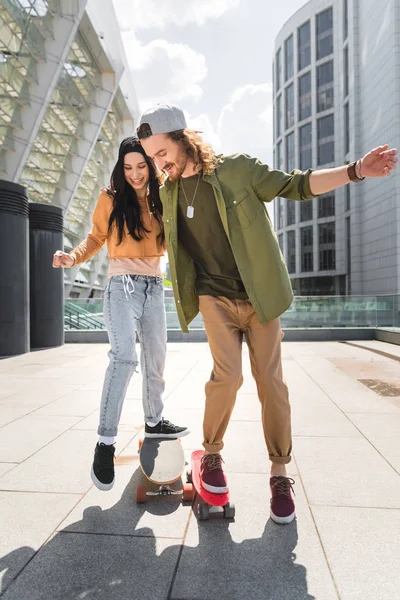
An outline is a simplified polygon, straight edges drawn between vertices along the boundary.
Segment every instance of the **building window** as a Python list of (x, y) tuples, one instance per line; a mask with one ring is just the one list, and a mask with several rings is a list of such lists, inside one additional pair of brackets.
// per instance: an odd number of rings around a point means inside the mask
[(343, 81), (344, 97), (347, 97), (349, 93), (349, 57), (348, 46), (346, 46), (344, 50), (343, 61)]
[(299, 92), (299, 119), (300, 121), (307, 118), (311, 116), (311, 72), (309, 72), (299, 78), (298, 86)]
[(350, 149), (350, 124), (349, 109), (349, 105), (347, 102), (344, 107), (344, 119), (345, 141), (345, 154), (349, 153)]
[(287, 129), (291, 127), (294, 123), (294, 88), (293, 84), (285, 88), (285, 113), (286, 117), (285, 122), (285, 128)]
[(300, 220), (301, 222), (313, 220), (313, 200), (309, 200), (307, 201), (302, 201), (300, 204)]
[(276, 91), (280, 90), (281, 86), (281, 74), (282, 70), (281, 55), (281, 48), (278, 48), (280, 49), (276, 52), (275, 71), (275, 77)]
[(276, 149), (276, 157), (275, 168), (279, 170), (283, 170), (283, 164), (282, 147), (282, 143), (281, 141), (277, 144)]
[(317, 48), (317, 60), (325, 57), (333, 53), (333, 14), (332, 7), (331, 7), (316, 15), (316, 34), (317, 38), (316, 42)]
[(300, 148), (300, 169), (304, 171), (312, 167), (312, 123), (307, 124), (299, 128)]
[(284, 256), (284, 249), (283, 242), (284, 236), (283, 234), (279, 234), (278, 239), (279, 246), (282, 253)]
[(348, 0), (343, 0), (343, 39), (346, 40), (348, 36)]
[(321, 165), (334, 162), (334, 115), (329, 115), (318, 119), (318, 165)]
[(334, 77), (333, 66), (333, 61), (331, 60), (317, 67), (317, 111), (320, 112), (332, 108), (334, 103), (334, 92), (333, 81)]
[(276, 104), (276, 136), (279, 137), (282, 133), (282, 97), (281, 95), (277, 97)]
[(287, 200), (286, 203), (286, 208), (287, 226), (289, 226), (295, 224), (295, 202), (292, 200)]
[(277, 217), (278, 229), (282, 229), (284, 227), (283, 208), (283, 199), (278, 197), (277, 202)]
[(331, 270), (335, 269), (335, 222), (329, 222), (331, 223), (319, 224), (319, 270)]
[(289, 174), (295, 167), (295, 150), (294, 133), (290, 133), (286, 138), (286, 170)]
[(285, 82), (292, 77), (294, 73), (293, 54), (293, 34), (285, 42), (284, 46), (285, 48)]
[(318, 199), (318, 218), (330, 217), (335, 215), (335, 193), (336, 192), (333, 191), (320, 195)]
[(345, 212), (350, 211), (351, 207), (351, 187), (350, 185), (346, 185), (345, 188)]
[(310, 21), (308, 21), (298, 28), (298, 70), (301, 70), (311, 64), (311, 48)]
[(296, 247), (295, 236), (296, 234), (294, 230), (287, 232), (287, 247), (288, 265), (288, 269), (289, 273), (295, 273), (296, 269)]
[(313, 271), (313, 230), (312, 226), (310, 226), (301, 228), (301, 272), (308, 272)]

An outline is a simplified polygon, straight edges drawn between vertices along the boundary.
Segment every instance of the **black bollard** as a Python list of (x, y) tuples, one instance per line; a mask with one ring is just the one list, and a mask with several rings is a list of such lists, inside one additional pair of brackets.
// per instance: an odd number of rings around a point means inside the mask
[(53, 269), (52, 264), (53, 254), (58, 249), (63, 249), (63, 214), (61, 208), (47, 204), (29, 203), (30, 267), (30, 327), (31, 349), (50, 348), (62, 345), (64, 341), (64, 294), (63, 269)]
[(29, 206), (26, 188), (18, 184), (0, 179), (0, 357), (11, 356), (28, 352), (30, 347), (29, 332), (29, 265), (28, 224)]

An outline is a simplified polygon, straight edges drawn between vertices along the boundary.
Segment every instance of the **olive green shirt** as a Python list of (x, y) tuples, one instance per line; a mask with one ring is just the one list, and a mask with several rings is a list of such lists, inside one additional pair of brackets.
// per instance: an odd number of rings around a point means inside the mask
[[(178, 221), (179, 239), (182, 244), (194, 262), (196, 274), (195, 286), (198, 295), (224, 296), (231, 299), (246, 299), (247, 295), (237, 267), (229, 241), (222, 224), (212, 186), (201, 178), (200, 174), (181, 179), (179, 184), (178, 201)], [(187, 214), (188, 205), (193, 205), (193, 217), (189, 218)]]
[[(278, 317), (290, 306), (293, 297), (290, 279), (275, 233), (264, 203), (272, 201), (276, 196), (296, 200), (308, 200), (314, 197), (311, 191), (309, 182), (311, 170), (304, 172), (295, 169), (290, 173), (271, 169), (259, 160), (244, 154), (238, 154), (233, 156), (222, 156), (218, 165), (210, 174), (203, 174), (202, 179), (211, 185), (224, 231), (229, 241), (238, 270), (249, 299), (261, 323), (265, 323)], [(178, 315), (182, 330), (187, 332), (189, 324), (199, 312), (199, 297), (196, 288), (196, 274), (195, 263), (181, 241), (178, 220), (178, 183), (167, 179), (160, 189), (160, 197), (163, 204), (163, 216), (171, 276)]]

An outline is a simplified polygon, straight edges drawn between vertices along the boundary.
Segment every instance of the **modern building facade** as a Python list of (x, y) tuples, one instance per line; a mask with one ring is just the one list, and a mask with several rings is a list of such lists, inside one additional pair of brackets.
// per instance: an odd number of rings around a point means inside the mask
[[(275, 40), (274, 76), (274, 166), (289, 172), (294, 168), (306, 169), (339, 166), (362, 156), (369, 150), (383, 143), (397, 148), (400, 137), (400, 0), (310, 0), (284, 26)], [(275, 200), (274, 215), (275, 227), (281, 249), (285, 257), (296, 295), (392, 294), (400, 292), (400, 181), (398, 172), (387, 178), (354, 183), (311, 201), (301, 203), (279, 198)]]
[[(120, 141), (126, 136), (132, 134), (139, 111), (133, 81), (124, 51), (120, 31), (111, 0), (21, 0), (1, 0), (0, 8), (0, 178), (22, 184), (28, 189), (30, 201), (57, 205), (63, 209), (65, 226), (65, 251), (69, 250), (85, 237), (91, 226), (91, 217), (100, 188), (108, 183)], [(107, 277), (106, 248), (101, 252), (86, 264), (65, 271), (65, 295), (75, 297), (101, 296)]]

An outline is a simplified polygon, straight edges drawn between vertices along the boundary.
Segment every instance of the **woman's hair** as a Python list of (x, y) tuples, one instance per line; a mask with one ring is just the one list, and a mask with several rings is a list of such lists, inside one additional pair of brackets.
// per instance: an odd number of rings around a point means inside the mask
[(106, 190), (113, 199), (113, 208), (109, 220), (108, 233), (110, 234), (115, 224), (118, 234), (118, 246), (121, 242), (124, 235), (124, 225), (126, 224), (130, 235), (137, 241), (141, 241), (148, 232), (144, 225), (139, 201), (136, 192), (130, 184), (126, 181), (124, 167), (124, 158), (126, 154), (133, 152), (140, 153), (147, 164), (149, 171), (149, 181), (148, 185), (149, 189), (149, 207), (154, 217), (161, 226), (161, 231), (162, 241), (164, 241), (164, 232), (162, 220), (162, 206), (159, 195), (159, 184), (155, 167), (153, 162), (145, 153), (137, 138), (133, 137), (128, 137), (121, 142), (119, 149), (118, 160), (111, 174), (110, 185)]
[(218, 165), (219, 161), (211, 145), (204, 141), (197, 131), (185, 129), (172, 132), (167, 134), (173, 141), (181, 142), (184, 150), (190, 159), (194, 162), (196, 166), (200, 166), (202, 170), (205, 174), (210, 174), (215, 168)]

